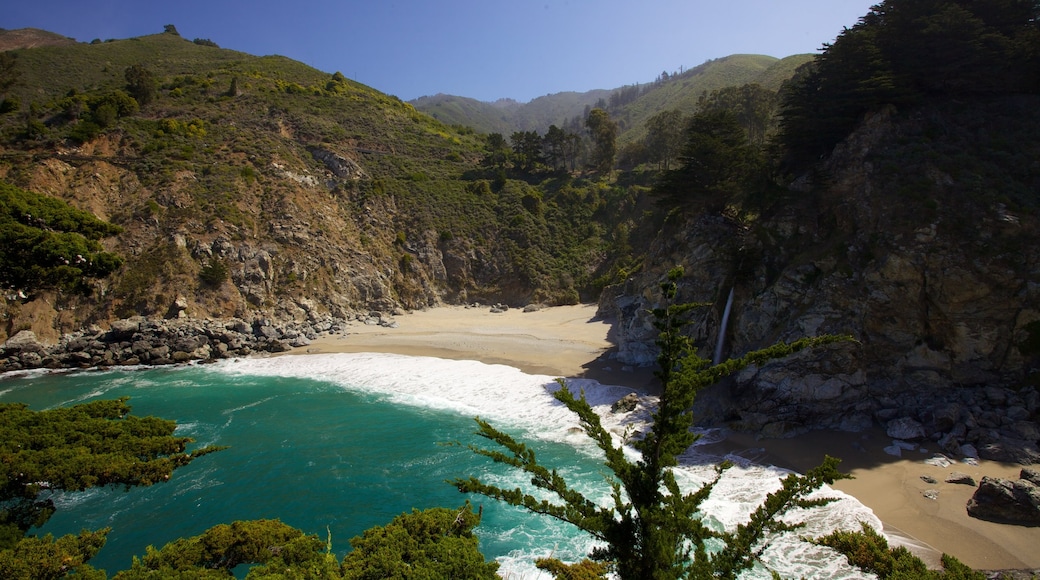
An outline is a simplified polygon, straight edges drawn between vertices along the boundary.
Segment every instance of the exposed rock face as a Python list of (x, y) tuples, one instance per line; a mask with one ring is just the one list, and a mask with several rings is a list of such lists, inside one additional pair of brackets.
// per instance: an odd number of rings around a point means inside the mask
[[(887, 174), (875, 158), (907, 128), (881, 114), (868, 122), (835, 152), (821, 172), (829, 176), (827, 185), (763, 218), (750, 228), (721, 218), (699, 217), (672, 228), (650, 249), (647, 269), (622, 285), (607, 288), (600, 300), (600, 315), (616, 318), (617, 357), (623, 364), (652, 365), (655, 349), (648, 311), (660, 303), (657, 286), (669, 268), (680, 264), (686, 271), (679, 289), (681, 300), (713, 303), (694, 318), (694, 339), (707, 359), (723, 335), (725, 355), (738, 356), (773, 343), (824, 334), (851, 335), (856, 341), (805, 351), (784, 360), (746, 369), (725, 386), (715, 390), (712, 405), (702, 410), (703, 421), (726, 421), (736, 428), (792, 434), (818, 428), (857, 430), (875, 424), (902, 431), (901, 437), (938, 441), (953, 454), (969, 443), (983, 456), (1027, 463), (1037, 461), (1038, 393), (1034, 387), (1019, 388), (1040, 365), (1036, 345), (1040, 339), (1040, 247), (1035, 243), (1040, 227), (1032, 215), (1016, 216), (1001, 204), (966, 195), (958, 179), (935, 168), (919, 179), (934, 201), (912, 211), (904, 195), (887, 187)], [(735, 287), (735, 299), (726, 331), (720, 329), (725, 297)]]
[(969, 515), (981, 519), (1000, 522), (1035, 526), (1040, 524), (1040, 471), (1033, 469), (1023, 469), (1019, 480), (1015, 481), (997, 478), (984, 477), (975, 493), (966, 506)]

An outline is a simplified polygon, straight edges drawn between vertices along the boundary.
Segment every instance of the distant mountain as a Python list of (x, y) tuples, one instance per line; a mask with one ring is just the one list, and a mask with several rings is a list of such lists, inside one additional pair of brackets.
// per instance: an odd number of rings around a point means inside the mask
[(644, 120), (660, 111), (678, 109), (688, 114), (694, 112), (700, 94), (727, 87), (753, 83), (775, 90), (792, 75), (796, 68), (812, 59), (812, 55), (802, 54), (781, 59), (762, 55), (733, 55), (713, 60), (678, 74), (662, 75), (652, 82), (606, 90), (601, 89), (581, 93), (565, 92), (550, 94), (523, 104), (507, 99), (489, 103), (466, 97), (442, 94), (422, 97), (409, 102), (416, 108), (447, 124), (467, 126), (484, 133), (500, 133), (508, 135), (515, 131), (536, 131), (544, 134), (550, 125), (564, 126), (583, 119), (587, 108), (604, 105), (622, 128), (621, 142), (641, 136)]

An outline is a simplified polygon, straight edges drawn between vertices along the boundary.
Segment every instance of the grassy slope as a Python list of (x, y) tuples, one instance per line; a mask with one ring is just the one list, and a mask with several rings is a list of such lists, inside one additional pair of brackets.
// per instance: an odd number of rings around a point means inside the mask
[[(207, 248), (219, 237), (239, 246), (279, 248), (268, 280), (275, 294), (249, 298), (257, 306), (268, 307), (281, 296), (295, 296), (306, 290), (345, 295), (361, 308), (374, 293), (350, 289), (357, 275), (393, 271), (391, 297), (416, 307), (429, 301), (431, 294), (488, 299), (573, 301), (609, 261), (610, 245), (627, 248), (611, 234), (621, 217), (609, 200), (632, 198), (630, 188), (566, 179), (548, 189), (510, 181), (502, 188), (488, 188), (490, 174), (479, 167), (483, 140), (469, 130), (449, 127), (394, 97), (279, 56), (261, 57), (197, 44), (167, 33), (133, 39), (19, 51), (21, 112), (0, 117), (0, 175), (19, 186), (57, 195), (126, 227), (120, 251), (130, 254), (125, 270), (117, 276), (108, 295), (125, 305), (115, 313), (159, 311), (163, 299), (197, 285), (197, 275), (208, 259), (195, 248)], [(124, 69), (137, 63), (149, 67), (161, 85), (155, 101), (78, 147), (70, 138), (82, 123), (65, 115), (70, 91), (87, 100), (124, 87)], [(309, 153), (317, 147), (356, 161), (364, 173), (360, 178), (328, 179), (325, 167)], [(425, 256), (452, 251), (468, 269), (448, 280), (433, 280), (437, 266)], [(75, 177), (61, 177), (48, 159), (70, 153), (77, 155)], [(23, 139), (29, 102), (46, 128), (41, 138)], [(86, 183), (92, 173), (119, 185), (100, 191)], [(198, 289), (198, 301), (220, 302), (206, 288)], [(226, 260), (247, 260), (238, 249)], [(299, 183), (299, 176), (318, 178), (311, 184)], [(175, 239), (187, 239), (188, 247), (176, 247)], [(239, 94), (227, 94), (234, 80)]]
[[(619, 137), (622, 143), (640, 138), (644, 134), (643, 125), (650, 116), (664, 110), (677, 109), (689, 114), (695, 111), (697, 101), (701, 94), (729, 86), (757, 83), (774, 90), (793, 74), (796, 67), (812, 59), (812, 55), (797, 55), (781, 59), (760, 55), (733, 55), (707, 62), (669, 80), (650, 85), (644, 95), (611, 114), (626, 128)], [(515, 108), (503, 109), (492, 104), (457, 96), (443, 95), (422, 98), (412, 102), (419, 110), (433, 115), (446, 123), (468, 126), (480, 132), (498, 132), (507, 136), (516, 130), (536, 130), (543, 135), (550, 124), (562, 126), (567, 120), (584, 114), (585, 107), (594, 106), (599, 99), (609, 100), (613, 90), (597, 90), (584, 93), (564, 92), (543, 96)]]

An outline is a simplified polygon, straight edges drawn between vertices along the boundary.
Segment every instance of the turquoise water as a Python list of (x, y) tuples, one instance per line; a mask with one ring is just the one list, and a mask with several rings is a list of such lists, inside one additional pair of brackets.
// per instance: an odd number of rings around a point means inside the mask
[[(199, 534), (213, 525), (244, 519), (275, 518), (322, 538), (331, 530), (334, 548), (341, 556), (349, 550), (349, 539), (370, 527), (388, 523), (395, 515), (415, 509), (460, 506), (467, 499), (445, 480), (473, 475), (505, 487), (524, 486), (526, 479), (470, 452), (464, 445), (488, 443), (473, 434), (475, 414), (534, 445), (543, 464), (559, 467), (568, 482), (594, 499), (608, 500), (599, 453), (576, 430), (572, 416), (548, 394), (555, 384), (550, 377), (531, 376), (501, 365), (386, 355), (313, 355), (234, 361), (208, 366), (57, 374), (34, 374), (0, 380), (0, 402), (25, 402), (36, 410), (97, 399), (129, 396), (135, 415), (158, 415), (179, 422), (177, 434), (196, 438), (196, 445), (225, 444), (231, 448), (201, 458), (174, 473), (171, 481), (148, 488), (95, 490), (57, 497), (58, 512), (39, 533), (62, 534), (111, 526), (108, 543), (92, 563), (111, 572), (129, 567), (132, 556), (180, 537)], [(581, 558), (593, 545), (590, 538), (572, 527), (476, 496), (468, 499), (485, 508), (479, 532), (482, 553), (503, 563), (499, 573), (508, 578), (537, 578), (533, 559), (551, 554), (569, 560)], [(733, 525), (778, 481), (778, 472), (752, 466), (728, 479), (728, 496), (717, 499), (709, 519), (720, 526)], [(822, 556), (809, 551), (780, 567), (802, 576), (839, 577)], [(579, 383), (594, 404), (607, 405), (628, 391), (588, 381)], [(689, 466), (682, 478), (691, 487), (710, 476), (710, 466)], [(854, 501), (844, 510), (858, 517), (862, 511)], [(612, 419), (611, 428), (621, 431), (627, 426)], [(843, 512), (829, 519), (843, 522), (850, 516)], [(781, 548), (781, 558), (790, 558), (794, 550)]]

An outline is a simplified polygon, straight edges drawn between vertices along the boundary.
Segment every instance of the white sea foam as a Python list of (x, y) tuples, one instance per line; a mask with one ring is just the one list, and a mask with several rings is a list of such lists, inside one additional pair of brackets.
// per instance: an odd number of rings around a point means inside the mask
[[(575, 416), (551, 396), (559, 387), (552, 376), (526, 374), (513, 367), (476, 362), (381, 354), (362, 353), (290, 356), (229, 361), (207, 367), (215, 371), (232, 374), (307, 378), (332, 383), (350, 390), (379, 396), (400, 404), (448, 410), (466, 415), (480, 416), (498, 426), (521, 429), (528, 436), (568, 443), (587, 453), (599, 453), (579, 431)], [(817, 494), (837, 499), (828, 506), (790, 514), (789, 521), (803, 521), (807, 527), (774, 541), (762, 559), (785, 577), (824, 578), (856, 578), (865, 577), (833, 552), (800, 540), (798, 536), (821, 536), (837, 529), (859, 530), (861, 521), (881, 530), (881, 521), (866, 507), (848, 495), (826, 487)], [(703, 508), (708, 521), (729, 530), (743, 523), (788, 472), (772, 467), (759, 466), (742, 456), (724, 476)], [(568, 387), (576, 392), (582, 390), (590, 404), (603, 418), (604, 426), (619, 437), (629, 429), (639, 429), (640, 423), (633, 416), (645, 421), (646, 411), (619, 415), (609, 413), (610, 404), (632, 391), (624, 387), (604, 385), (588, 379), (567, 380)], [(694, 451), (685, 455), (676, 476), (684, 490), (694, 490), (715, 476), (713, 463), (723, 458), (708, 458)], [(533, 558), (551, 555), (549, 546), (544, 553), (514, 553), (500, 559), (505, 578), (548, 578), (532, 566)], [(586, 553), (593, 545), (591, 537), (586, 544), (558, 549), (558, 556)], [(609, 491), (604, 484), (603, 489), (578, 489), (595, 501), (608, 502)], [(769, 578), (765, 568), (753, 571), (748, 577)], [(719, 432), (707, 432), (708, 440), (718, 439)], [(657, 402), (644, 397), (644, 405)]]

